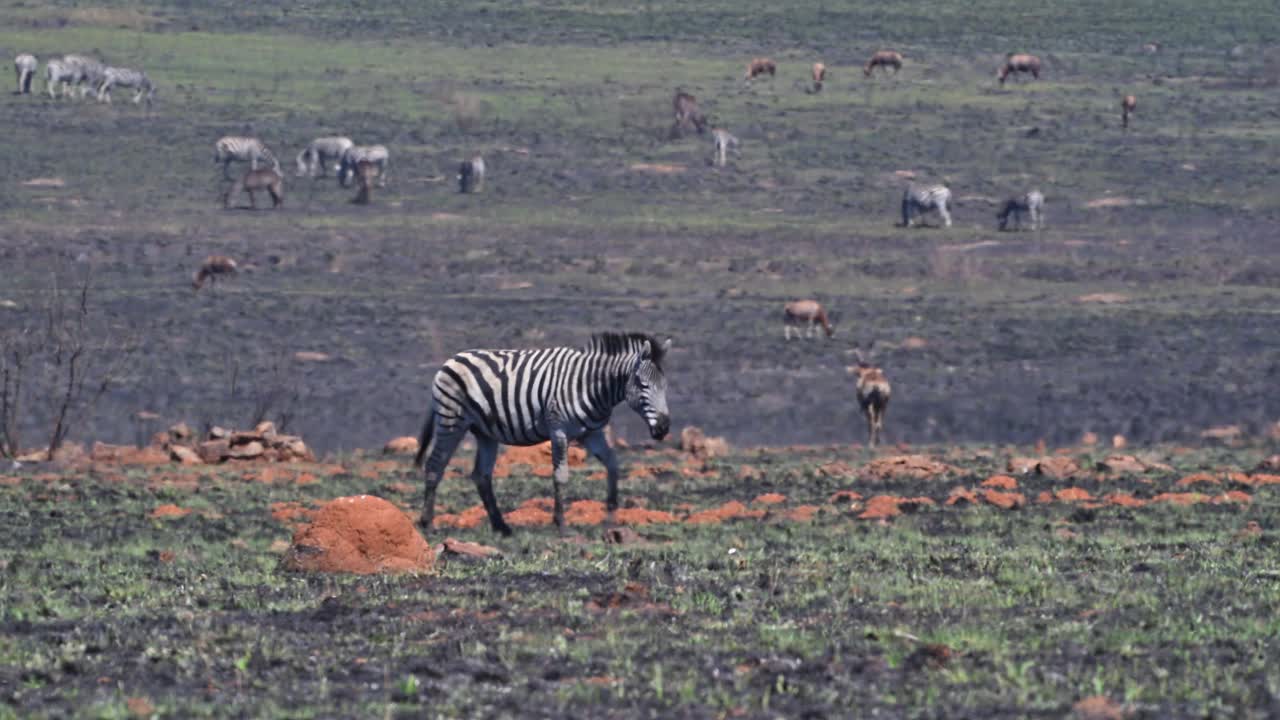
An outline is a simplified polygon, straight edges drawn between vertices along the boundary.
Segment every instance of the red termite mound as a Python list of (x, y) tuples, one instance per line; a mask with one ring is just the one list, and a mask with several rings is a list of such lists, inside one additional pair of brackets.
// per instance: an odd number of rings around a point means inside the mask
[(374, 496), (360, 495), (334, 499), (317, 511), (312, 522), (295, 533), (292, 546), (283, 559), (285, 568), (296, 571), (366, 574), (380, 573), (421, 572), (432, 570), (435, 558), (434, 552), (405, 513), (390, 502)]

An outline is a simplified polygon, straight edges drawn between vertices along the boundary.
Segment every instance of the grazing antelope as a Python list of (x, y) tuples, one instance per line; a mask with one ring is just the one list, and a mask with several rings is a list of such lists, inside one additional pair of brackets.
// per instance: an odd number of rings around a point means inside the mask
[(255, 170), (251, 169), (233, 183), (224, 196), (224, 208), (229, 208), (232, 195), (238, 196), (240, 192), (249, 192), (251, 208), (256, 209), (255, 191), (266, 190), (271, 196), (274, 210), (283, 204), (283, 175), (277, 168), (261, 168)]
[(482, 191), (486, 169), (485, 162), (482, 155), (477, 155), (469, 160), (463, 161), (460, 165), (457, 178), (459, 183), (459, 192), (463, 194)]
[(812, 74), (813, 86), (812, 93), (816, 94), (821, 92), (827, 76), (827, 70), (825, 65), (820, 62), (815, 62), (812, 67)]
[(1034, 55), (1009, 53), (1005, 62), (998, 71), (997, 76), (1000, 85), (1004, 84), (1008, 76), (1013, 73), (1030, 73), (1035, 79), (1039, 79), (1041, 68), (1041, 59)]
[(200, 267), (193, 275), (193, 290), (198, 291), (202, 288), (206, 279), (210, 280), (211, 286), (216, 282), (218, 276), (235, 274), (238, 269), (237, 263), (232, 258), (221, 255), (209, 255), (202, 263)]
[(727, 152), (731, 147), (736, 155), (740, 154), (739, 149), (739, 140), (725, 129), (717, 128), (712, 130), (712, 136), (715, 149), (715, 164), (719, 167), (725, 167), (727, 159)]
[(673, 98), (674, 122), (671, 132), (671, 137), (677, 137), (682, 129), (692, 124), (699, 134), (704, 134), (708, 122), (700, 109), (695, 96), (678, 90)]
[(800, 300), (786, 303), (784, 307), (784, 339), (790, 340), (793, 328), (798, 337), (813, 337), (819, 325), (824, 329), (828, 338), (833, 337), (834, 329), (828, 319), (826, 311), (820, 303), (814, 300)]
[(909, 184), (903, 195), (902, 208), (903, 227), (913, 227), (915, 215), (932, 210), (936, 210), (942, 218), (946, 227), (950, 227), (952, 222), (948, 207), (951, 200), (951, 191), (944, 185), (920, 186), (913, 184)]
[(31, 85), (38, 66), (38, 61), (35, 56), (27, 53), (16, 55), (15, 62), (15, 69), (17, 77), (17, 90), (15, 94), (30, 94)]
[(366, 160), (362, 160), (356, 163), (355, 172), (359, 187), (356, 197), (351, 201), (355, 204), (368, 204), (371, 199), (372, 187), (382, 171), (377, 163)]
[(1008, 199), (998, 216), (1000, 231), (1005, 230), (1010, 216), (1014, 218), (1017, 229), (1021, 229), (1022, 216), (1025, 212), (1030, 216), (1032, 230), (1038, 230), (1043, 228), (1043, 210), (1045, 202), (1043, 194), (1038, 190), (1033, 190), (1025, 194)]
[(1122, 117), (1122, 128), (1127, 129), (1129, 125), (1129, 119), (1136, 109), (1136, 97), (1132, 94), (1124, 96), (1121, 103)]
[(765, 57), (753, 58), (748, 64), (744, 79), (749, 81), (760, 75), (768, 74), (771, 78), (776, 75), (776, 64), (772, 59)]
[(857, 376), (856, 387), (857, 398), (868, 425), (868, 446), (874, 448), (879, 444), (883, 425), (884, 414), (891, 398), (891, 386), (881, 369), (866, 363), (858, 352), (859, 364), (850, 370)]
[(877, 66), (887, 71), (891, 67), (895, 75), (900, 70), (903, 64), (903, 58), (902, 54), (896, 51), (888, 50), (882, 50), (874, 53), (864, 67), (864, 75), (870, 77), (873, 71)]

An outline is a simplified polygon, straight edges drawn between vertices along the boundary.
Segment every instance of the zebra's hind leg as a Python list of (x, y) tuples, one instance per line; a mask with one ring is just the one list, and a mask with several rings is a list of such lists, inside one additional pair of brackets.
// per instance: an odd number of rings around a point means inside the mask
[(472, 477), (489, 518), (493, 530), (507, 536), (513, 534), (510, 526), (506, 523), (498, 506), (492, 485), (492, 474), (498, 453), (498, 442), (491, 438), (485, 437), (477, 433), (473, 433), (478, 443)]
[(589, 433), (582, 439), (583, 444), (587, 450), (605, 466), (607, 473), (607, 508), (611, 521), (619, 504), (618, 489), (618, 479), (619, 473), (616, 455), (608, 443), (603, 430), (597, 430)]
[(551, 435), (553, 472), (554, 512), (554, 521), (560, 533), (564, 535), (565, 527), (563, 493), (563, 486), (567, 484), (569, 474), (568, 470), (567, 455), (568, 439), (563, 430), (557, 430)]
[[(424, 506), (418, 523), (424, 534), (431, 531), (434, 518), (436, 490), (443, 477), (446, 467), (461, 440), (465, 435), (465, 430), (447, 429), (436, 426), (434, 433), (434, 442), (431, 448), (431, 452), (424, 465)], [(429, 422), (437, 422), (434, 418)]]

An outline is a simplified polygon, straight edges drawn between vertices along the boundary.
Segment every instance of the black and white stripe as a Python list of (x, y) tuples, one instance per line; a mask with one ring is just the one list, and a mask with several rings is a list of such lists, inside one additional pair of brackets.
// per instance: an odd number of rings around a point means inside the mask
[(94, 58), (82, 55), (70, 54), (62, 58), (63, 65), (70, 68), (73, 78), (69, 81), (69, 85), (79, 87), (81, 99), (92, 93), (96, 93), (105, 79), (105, 75), (107, 68), (103, 63)]
[(104, 72), (102, 81), (98, 89), (97, 95), (99, 102), (111, 102), (110, 92), (113, 87), (131, 88), (136, 90), (132, 103), (136, 104), (145, 99), (150, 106), (157, 90), (145, 72), (128, 68), (107, 67)]
[(389, 160), (389, 152), (384, 145), (372, 145), (370, 146), (354, 146), (349, 148), (343, 153), (339, 164), (338, 179), (342, 186), (346, 187), (354, 174), (358, 163), (367, 162), (377, 165), (379, 172), (378, 187), (385, 187), (387, 174), (387, 164)]
[(250, 163), (251, 170), (257, 170), (260, 161), (269, 161), (278, 174), (283, 175), (279, 162), (275, 156), (263, 142), (257, 138), (236, 136), (227, 136), (218, 140), (215, 144), (214, 162), (223, 164), (224, 179), (232, 179), (229, 173), (229, 167), (232, 161), (246, 162)]
[(342, 136), (330, 136), (313, 139), (306, 148), (299, 153), (296, 160), (297, 164), (296, 176), (322, 177), (327, 176), (328, 168), (331, 163), (335, 166), (336, 171), (341, 158), (346, 151), (354, 146), (354, 142), (350, 138)]
[(1043, 228), (1043, 210), (1045, 201), (1042, 193), (1038, 190), (1033, 190), (1025, 194), (1008, 199), (998, 216), (1000, 230), (1005, 230), (1009, 219), (1012, 215), (1017, 229), (1021, 229), (1022, 221), (1022, 215), (1026, 212), (1030, 217), (1032, 230), (1038, 230)]
[(17, 89), (16, 94), (30, 94), (30, 89), (38, 67), (38, 61), (35, 56), (27, 53), (23, 53), (15, 56), (15, 68), (17, 79)]
[(71, 86), (79, 75), (79, 71), (75, 68), (66, 64), (62, 60), (52, 59), (46, 65), (46, 91), (50, 98), (56, 98), (55, 89), (60, 88), (63, 97), (70, 95)]
[(475, 350), (459, 353), (446, 362), (435, 376), (429, 413), (422, 433), (417, 463), (425, 458), (425, 501), (421, 519), (423, 530), (430, 530), (433, 519), (436, 488), (454, 451), (468, 431), (475, 436), (478, 444), (473, 476), (494, 530), (511, 534), (492, 493), (491, 477), (500, 444), (528, 446), (551, 440), (556, 524), (563, 529), (562, 485), (569, 479), (565, 459), (569, 440), (577, 440), (607, 467), (609, 510), (617, 508), (617, 461), (603, 433), (615, 406), (624, 401), (644, 419), (654, 439), (663, 439), (670, 428), (663, 360), (671, 344), (648, 335), (607, 333), (595, 335), (586, 347), (513, 350)]
[(952, 223), (948, 207), (952, 198), (951, 191), (943, 185), (936, 185), (926, 186), (910, 184), (904, 192), (902, 202), (903, 227), (911, 227), (915, 215), (933, 210), (937, 211), (942, 218), (946, 227), (950, 227)]
[(465, 161), (460, 164), (457, 178), (459, 183), (459, 193), (465, 193), (480, 192), (483, 188), (486, 170), (485, 162), (482, 155), (477, 155), (470, 159)]

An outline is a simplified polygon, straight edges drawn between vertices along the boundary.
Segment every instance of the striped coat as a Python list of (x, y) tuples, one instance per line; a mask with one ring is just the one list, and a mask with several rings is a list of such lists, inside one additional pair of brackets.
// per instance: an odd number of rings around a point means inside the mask
[(386, 183), (387, 171), (387, 166), (389, 159), (389, 152), (384, 145), (372, 145), (370, 146), (354, 146), (347, 149), (343, 154), (339, 163), (338, 178), (341, 185), (345, 188), (355, 173), (358, 162), (368, 162), (377, 165), (379, 173), (378, 180), (378, 187), (384, 187)]
[(133, 88), (136, 92), (133, 98), (134, 105), (145, 99), (148, 106), (152, 103), (156, 90), (152, 82), (144, 72), (127, 68), (107, 67), (104, 72), (102, 81), (97, 94), (99, 102), (111, 102), (110, 92), (113, 87)]
[(354, 146), (354, 142), (350, 138), (343, 136), (329, 136), (314, 139), (306, 148), (299, 153), (296, 159), (297, 166), (296, 176), (300, 177), (306, 175), (311, 177), (326, 176), (329, 164), (333, 163), (336, 171), (340, 159), (347, 150)]
[(1009, 198), (998, 215), (999, 229), (1004, 231), (1007, 227), (1008, 221), (1011, 216), (1017, 228), (1021, 230), (1022, 217), (1024, 213), (1030, 216), (1032, 230), (1038, 230), (1043, 228), (1043, 210), (1045, 202), (1043, 194), (1038, 190), (1033, 190), (1025, 194)]
[(904, 192), (902, 202), (902, 218), (904, 227), (911, 227), (914, 223), (915, 216), (924, 212), (937, 211), (942, 218), (946, 227), (950, 227), (952, 223), (949, 208), (952, 196), (950, 190), (944, 185), (920, 186), (912, 184)]
[(25, 53), (15, 56), (15, 68), (17, 79), (17, 94), (29, 94), (32, 82), (38, 66), (38, 59), (33, 55)]
[(230, 180), (229, 167), (232, 161), (249, 162), (251, 170), (257, 170), (259, 162), (264, 161), (270, 162), (274, 169), (281, 174), (280, 164), (276, 157), (262, 141), (256, 138), (236, 136), (226, 136), (219, 139), (215, 144), (214, 163), (223, 165), (224, 178)]

